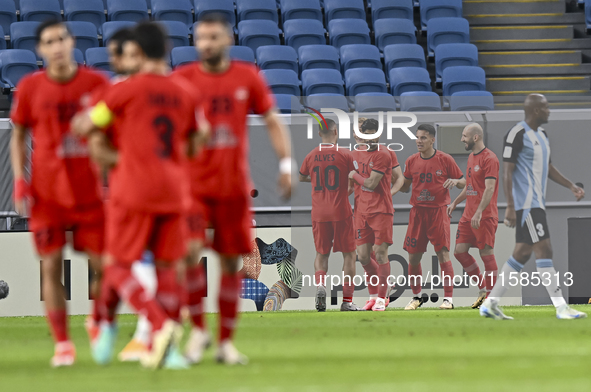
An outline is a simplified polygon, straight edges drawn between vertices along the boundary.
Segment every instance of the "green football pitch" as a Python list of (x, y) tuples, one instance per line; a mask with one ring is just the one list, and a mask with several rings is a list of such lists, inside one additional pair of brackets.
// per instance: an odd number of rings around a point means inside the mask
[[(236, 340), (237, 347), (250, 357), (250, 365), (243, 367), (226, 367), (213, 362), (213, 351), (209, 351), (201, 364), (184, 371), (149, 371), (141, 369), (138, 364), (113, 362), (109, 367), (99, 367), (92, 362), (83, 325), (83, 316), (72, 317), (70, 323), (78, 354), (77, 364), (72, 368), (51, 369), (48, 364), (53, 348), (45, 320), (37, 317), (19, 318), (0, 318), (0, 385), (3, 391), (251, 391), (399, 391), (403, 392), (426, 391), (537, 391), (591, 391), (591, 320), (556, 320), (553, 307), (506, 307), (506, 313), (515, 317), (515, 321), (496, 321), (481, 318), (476, 311), (464, 308), (448, 311), (421, 309), (411, 312), (391, 308), (385, 313), (360, 312), (306, 312), (242, 313)], [(135, 324), (135, 316), (122, 316), (119, 322), (120, 328), (117, 349), (121, 349), (132, 334)], [(209, 325), (215, 325), (215, 316), (210, 314)], [(579, 310), (590, 311), (589, 306), (576, 306)]]

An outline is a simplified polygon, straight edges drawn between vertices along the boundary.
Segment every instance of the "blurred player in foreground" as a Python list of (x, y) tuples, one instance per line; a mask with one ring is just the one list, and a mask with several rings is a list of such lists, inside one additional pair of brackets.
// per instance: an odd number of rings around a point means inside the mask
[(223, 15), (212, 13), (201, 18), (195, 32), (195, 44), (201, 61), (180, 68), (175, 72), (178, 76), (186, 79), (202, 93), (206, 118), (211, 125), (212, 130), (209, 142), (190, 163), (192, 202), (189, 219), (191, 241), (189, 247), (190, 256), (187, 261), (187, 303), (193, 326), (186, 350), (186, 355), (193, 364), (199, 362), (205, 349), (210, 345), (211, 339), (204, 320), (202, 300), (206, 286), (206, 278), (201, 260), (201, 252), (206, 243), (205, 229), (213, 226), (214, 234), (211, 246), (220, 256), (222, 274), (218, 299), (219, 311), (219, 344), (215, 359), (226, 364), (246, 364), (247, 358), (234, 347), (232, 340), (236, 324), (241, 281), (239, 271), (240, 255), (252, 251), (252, 224), (250, 195), (252, 188), (248, 159), (248, 142), (247, 116), (251, 111), (262, 116), (267, 128), (272, 147), (279, 158), (279, 185), (283, 197), (290, 198), (291, 188), (292, 161), (290, 142), (287, 130), (276, 113), (272, 94), (255, 66), (245, 62), (230, 60), (229, 47), (235, 42), (232, 27)]
[[(477, 299), (471, 308), (478, 308), (492, 289), (496, 280), (497, 270), (497, 265), (494, 254), (495, 236), (498, 224), (498, 211), (497, 207), (498, 189), (499, 163), (497, 156), (484, 146), (484, 135), (482, 127), (476, 123), (471, 123), (464, 128), (461, 139), (467, 151), (472, 151), (468, 159), (466, 175), (466, 186), (458, 196), (447, 209), (449, 218), (458, 204), (466, 200), (466, 204), (458, 226), (454, 254), (468, 275), (477, 277), (480, 291)], [(483, 278), (476, 261), (468, 252), (471, 247), (477, 247), (485, 267), (485, 274)]]
[(550, 111), (547, 100), (542, 94), (529, 94), (524, 103), (525, 119), (514, 126), (505, 136), (503, 155), (504, 186), (507, 205), (504, 224), (511, 228), (516, 227), (516, 244), (512, 255), (502, 268), (497, 281), (489, 296), (480, 307), (480, 315), (495, 319), (513, 319), (504, 314), (498, 305), (501, 298), (509, 287), (510, 276), (518, 276), (533, 252), (536, 258), (536, 265), (539, 278), (546, 289), (556, 310), (556, 318), (561, 319), (585, 318), (587, 314), (570, 308), (564, 299), (560, 285), (562, 277), (556, 273), (552, 260), (553, 256), (545, 210), (545, 197), (548, 178), (571, 191), (578, 202), (585, 196), (585, 191), (563, 176), (551, 162), (549, 141), (546, 132), (540, 125), (547, 124)]
[(444, 299), (440, 309), (453, 309), (453, 268), (449, 257), (450, 239), (450, 220), (446, 210), (450, 200), (449, 189), (455, 187), (462, 189), (466, 182), (460, 169), (451, 156), (434, 148), (436, 130), (431, 124), (423, 124), (418, 126), (416, 134), (416, 141), (418, 152), (407, 159), (404, 173), (405, 181), (401, 191), (408, 192), (412, 183), (412, 195), (410, 201), (412, 206), (409, 218), (409, 223), (403, 249), (409, 253), (409, 270), (408, 274), (412, 291), (414, 296), (405, 308), (407, 310), (415, 310), (423, 304), (423, 300), (420, 295), (422, 287), (422, 276), (421, 259), (427, 247), (428, 242), (432, 243), (436, 252), (441, 270), (444, 290)]
[[(177, 354), (182, 332), (180, 322), (180, 291), (175, 264), (187, 254), (185, 213), (189, 198), (188, 179), (185, 168), (187, 155), (191, 155), (198, 147), (197, 118), (199, 100), (196, 93), (169, 76), (169, 68), (166, 58), (166, 34), (156, 22), (143, 22), (134, 28), (134, 39), (141, 51), (141, 72), (126, 81), (112, 86), (104, 95), (101, 101), (88, 112), (76, 117), (73, 122), (74, 129), (81, 135), (98, 134), (117, 141), (118, 159), (111, 177), (107, 219), (106, 252), (104, 263), (104, 276), (100, 299), (102, 320), (100, 333), (92, 351), (94, 359), (100, 364), (110, 363), (116, 338), (115, 311), (121, 297), (139, 313), (146, 315), (153, 328), (150, 352), (141, 358), (142, 366), (153, 369), (163, 366), (167, 355)], [(158, 285), (155, 299), (149, 296), (131, 272), (131, 265), (142, 256), (145, 249), (150, 249), (154, 255)], [(178, 353), (179, 363), (166, 363), (170, 367), (183, 368), (187, 366)], [(101, 133), (117, 120), (119, 125), (112, 129), (116, 134)]]
[(349, 184), (348, 175), (350, 171), (354, 170), (353, 159), (347, 150), (339, 150), (335, 147), (338, 141), (338, 129), (334, 120), (326, 119), (326, 126), (320, 128), (319, 134), (322, 140), (322, 144), (307, 155), (300, 168), (300, 182), (312, 182), (312, 226), (316, 252), (316, 256), (314, 264), (315, 274), (315, 282), (317, 286), (316, 299), (316, 310), (321, 311), (326, 311), (326, 275), (331, 250), (335, 252), (342, 252), (343, 258), (343, 271), (345, 279), (342, 283), (343, 289), (343, 301), (340, 311), (355, 311), (360, 310), (352, 301), (355, 288), (352, 280), (355, 275), (355, 244), (352, 211), (348, 198), (348, 192)]
[[(349, 178), (355, 183), (356, 196), (355, 205), (355, 219), (354, 217), (357, 252), (359, 259), (371, 281), (377, 277), (378, 291), (378, 296), (371, 310), (376, 311), (384, 311), (386, 306), (386, 299), (389, 288), (387, 281), (390, 274), (390, 264), (388, 258), (388, 247), (392, 244), (393, 226), (393, 207), (391, 197), (392, 158), (387, 149), (379, 144), (379, 137), (372, 139), (363, 139), (367, 146), (366, 150), (359, 150), (352, 153), (356, 170), (352, 170), (349, 174)], [(379, 122), (373, 119), (369, 119), (364, 122), (360, 130), (364, 135), (372, 135), (378, 132)], [(373, 265), (371, 255), (374, 245), (377, 267)]]
[[(106, 78), (98, 73), (77, 65), (73, 57), (75, 41), (65, 24), (54, 19), (39, 25), (36, 32), (37, 51), (45, 59), (46, 69), (26, 76), (19, 83), (11, 114), (14, 126), (11, 143), (11, 157), (14, 179), (14, 197), (16, 211), (23, 216), (27, 215), (26, 201), (31, 201), (29, 222), (37, 251), (41, 257), (42, 285), (41, 289), (49, 325), (56, 344), (51, 366), (71, 366), (75, 360), (75, 348), (68, 333), (66, 302), (61, 281), (63, 257), (62, 250), (66, 242), (66, 231), (73, 231), (72, 244), (75, 250), (86, 252), (96, 273), (92, 293), (97, 294), (104, 230), (104, 216), (98, 176), (89, 159), (88, 147), (84, 141), (70, 132), (70, 120), (81, 107), (81, 102), (92, 90), (108, 83)], [(31, 158), (31, 177), (27, 179), (25, 166), (27, 153), (26, 137), (30, 129), (35, 142)], [(98, 319), (96, 307), (93, 313)]]

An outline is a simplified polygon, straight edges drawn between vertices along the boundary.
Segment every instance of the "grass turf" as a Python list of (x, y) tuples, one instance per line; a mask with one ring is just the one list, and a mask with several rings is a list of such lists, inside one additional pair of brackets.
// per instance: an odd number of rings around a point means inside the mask
[[(396, 309), (381, 313), (362, 312), (304, 312), (242, 313), (236, 340), (237, 347), (249, 356), (251, 363), (245, 367), (224, 367), (213, 362), (213, 349), (208, 352), (203, 362), (187, 371), (149, 371), (141, 369), (137, 363), (114, 363), (107, 367), (99, 367), (92, 362), (83, 325), (84, 317), (77, 316), (70, 319), (72, 335), (78, 351), (77, 363), (71, 368), (50, 369), (49, 362), (53, 347), (45, 320), (38, 317), (16, 318), (0, 318), (0, 384), (4, 391), (176, 391), (364, 391), (395, 390), (404, 392), (425, 391), (518, 391), (591, 391), (590, 353), (591, 320), (556, 320), (553, 307), (506, 307), (506, 313), (515, 317), (515, 321), (495, 321), (479, 317), (477, 311), (465, 308), (449, 311), (422, 309), (412, 312)], [(135, 316), (122, 316), (119, 322), (120, 328), (117, 349), (121, 349), (134, 331)], [(209, 315), (210, 326), (216, 323), (215, 315)], [(576, 306), (578, 310), (589, 311), (589, 306)]]

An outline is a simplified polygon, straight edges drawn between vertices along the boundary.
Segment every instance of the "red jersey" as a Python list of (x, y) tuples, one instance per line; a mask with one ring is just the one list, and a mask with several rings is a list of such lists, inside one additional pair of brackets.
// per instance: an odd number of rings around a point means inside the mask
[(133, 210), (157, 213), (181, 213), (188, 207), (189, 197), (189, 188), (186, 170), (186, 150), (188, 136), (197, 128), (196, 115), (198, 100), (195, 93), (168, 76), (146, 73), (136, 75), (109, 88), (102, 100), (111, 113), (111, 120), (105, 127), (117, 120), (117, 126), (110, 129), (118, 144), (119, 161), (113, 172), (110, 183), (110, 198), (113, 202)]
[(211, 125), (212, 133), (210, 141), (195, 159), (190, 160), (191, 187), (194, 197), (212, 197), (218, 199), (228, 199), (249, 195), (252, 188), (249, 166), (249, 141), (247, 129), (247, 116), (251, 110), (256, 114), (262, 114), (274, 107), (274, 99), (266, 83), (259, 74), (256, 66), (242, 61), (231, 61), (229, 68), (223, 73), (216, 74), (205, 72), (199, 62), (180, 67), (175, 73), (189, 80), (202, 93), (205, 115)]
[(97, 174), (91, 163), (86, 142), (70, 132), (70, 121), (75, 114), (83, 108), (83, 98), (87, 98), (93, 90), (108, 83), (107, 79), (100, 74), (84, 67), (79, 67), (72, 79), (63, 83), (50, 79), (44, 70), (25, 76), (18, 85), (11, 113), (11, 119), (15, 124), (31, 129), (33, 145), (31, 172), (31, 192), (34, 199), (48, 201), (66, 208), (76, 207), (101, 203), (101, 196)]
[(392, 165), (392, 159), (390, 153), (385, 148), (380, 148), (373, 151), (355, 151), (351, 153), (354, 158), (354, 164), (356, 165), (358, 173), (365, 178), (369, 178), (373, 170), (384, 175), (375, 189), (371, 190), (359, 184), (355, 183), (355, 209), (356, 213), (366, 214), (379, 213), (394, 214), (392, 199), (390, 192), (391, 187)]
[(354, 168), (353, 160), (350, 154), (341, 150), (337, 150), (336, 147), (324, 148), (317, 147), (307, 155), (302, 164), (300, 169), (300, 173), (305, 176), (311, 176), (312, 190), (312, 221), (319, 222), (341, 221), (349, 218), (352, 214), (352, 210), (348, 198), (348, 175)]
[(462, 216), (461, 221), (470, 221), (475, 213), (482, 199), (483, 194), (485, 190), (485, 179), (496, 179), (493, 196), (489, 204), (482, 213), (482, 219), (491, 218), (498, 220), (498, 210), (497, 206), (498, 190), (498, 181), (500, 166), (497, 156), (490, 149), (486, 148), (477, 154), (471, 153), (468, 159), (466, 185), (466, 205)]
[(398, 161), (397, 156), (395, 152), (391, 150), (388, 150), (391, 156), (392, 162), (392, 169), (394, 169), (399, 166), (400, 166)]
[(436, 150), (430, 158), (422, 158), (420, 153), (415, 153), (407, 159), (404, 174), (405, 179), (412, 179), (412, 193), (410, 204), (416, 206), (434, 208), (445, 206), (451, 202), (449, 191), (442, 186), (447, 179), (461, 179), (463, 176), (462, 172), (454, 160), (449, 154)]

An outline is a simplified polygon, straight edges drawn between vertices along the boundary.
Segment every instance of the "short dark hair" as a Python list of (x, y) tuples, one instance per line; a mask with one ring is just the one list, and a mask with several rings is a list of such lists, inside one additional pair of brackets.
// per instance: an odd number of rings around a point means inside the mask
[(35, 31), (35, 35), (36, 43), (40, 43), (42, 33), (48, 28), (56, 26), (60, 26), (64, 27), (69, 35), (72, 36), (72, 34), (70, 30), (67, 25), (60, 20), (59, 20), (55, 18), (51, 18), (44, 21), (39, 25), (37, 27)]
[(199, 23), (220, 24), (224, 26), (227, 30), (231, 31), (232, 27), (228, 18), (225, 14), (218, 12), (208, 12), (199, 17), (198, 22)]
[(368, 119), (364, 121), (361, 126), (361, 131), (364, 132), (367, 130), (373, 130), (377, 131), (379, 128), (379, 123), (377, 120), (373, 119)]
[(434, 127), (432, 125), (428, 124), (422, 124), (418, 126), (417, 131), (420, 130), (424, 131), (428, 133), (432, 136), (435, 137), (436, 135), (436, 131)]
[(149, 59), (158, 60), (162, 59), (166, 56), (167, 42), (167, 35), (162, 25), (157, 22), (144, 21), (146, 22), (141, 22), (133, 29), (134, 41), (136, 41), (143, 52)]
[(109, 44), (112, 42), (116, 44), (116, 48), (115, 53), (120, 56), (123, 54), (123, 47), (126, 42), (134, 40), (134, 34), (132, 29), (128, 28), (121, 28), (114, 33), (109, 40)]
[(327, 128), (321, 127), (320, 129), (320, 133), (323, 135), (329, 135), (330, 133), (329, 131), (335, 128), (336, 127), (336, 123), (334, 120), (330, 119), (326, 119), (326, 122)]

